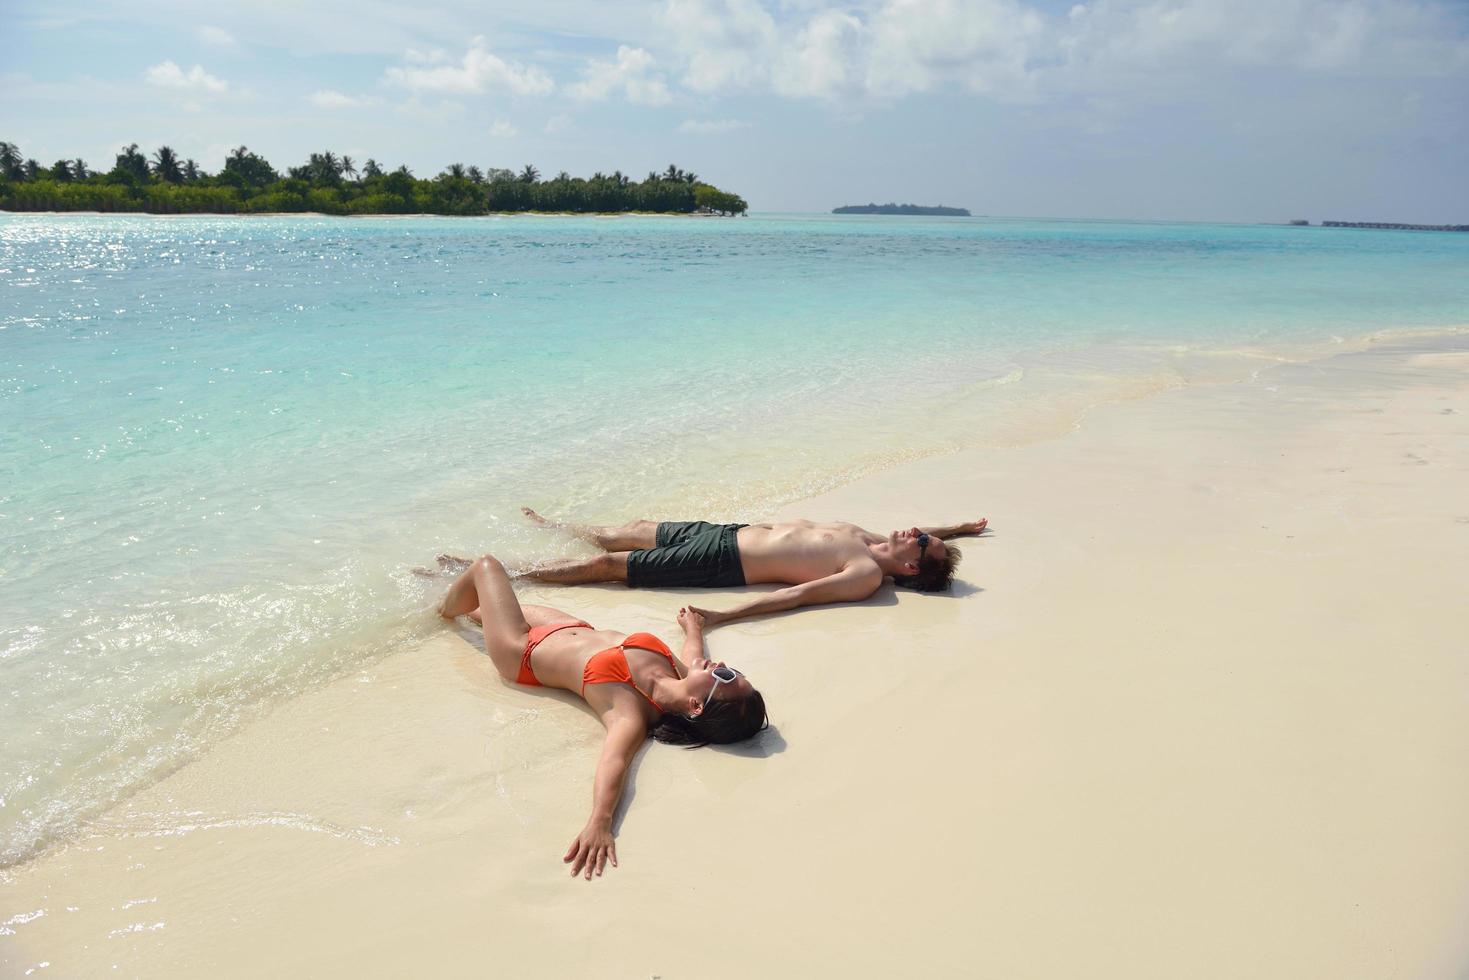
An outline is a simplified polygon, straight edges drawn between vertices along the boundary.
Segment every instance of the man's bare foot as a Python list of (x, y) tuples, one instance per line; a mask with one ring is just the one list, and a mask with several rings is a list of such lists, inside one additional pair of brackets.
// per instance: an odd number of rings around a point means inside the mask
[(532, 523), (541, 528), (555, 528), (560, 526), (558, 522), (549, 520), (540, 515), (530, 507), (521, 507), (520, 509), (523, 515)]

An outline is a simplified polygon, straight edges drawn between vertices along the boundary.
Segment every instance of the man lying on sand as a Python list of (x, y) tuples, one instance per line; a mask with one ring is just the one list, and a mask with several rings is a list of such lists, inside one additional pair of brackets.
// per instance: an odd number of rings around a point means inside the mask
[[(891, 576), (897, 584), (923, 591), (947, 591), (962, 553), (945, 539), (985, 532), (987, 519), (954, 525), (901, 530), (882, 536), (849, 523), (819, 523), (803, 520), (745, 525), (637, 520), (621, 526), (598, 526), (548, 520), (529, 508), (521, 508), (526, 517), (541, 527), (564, 530), (593, 544), (607, 553), (590, 558), (552, 560), (521, 570), (526, 578), (557, 584), (624, 582), (631, 587), (685, 587), (712, 588), (776, 582), (785, 586), (724, 611), (698, 609), (708, 628), (743, 618), (817, 604), (866, 600)], [(446, 555), (439, 562), (446, 567), (465, 560)]]

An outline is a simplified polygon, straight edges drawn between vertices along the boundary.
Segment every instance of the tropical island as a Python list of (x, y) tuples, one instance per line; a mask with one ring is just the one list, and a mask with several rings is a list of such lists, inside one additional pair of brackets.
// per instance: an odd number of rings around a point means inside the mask
[(894, 215), (950, 216), (970, 217), (971, 213), (968, 209), (942, 206), (926, 206), (889, 203), (881, 205), (870, 203), (866, 205), (847, 205), (832, 209), (832, 214), (871, 214)]
[(391, 170), (369, 158), (359, 169), (350, 156), (326, 152), (311, 154), (307, 162), (280, 173), (264, 158), (241, 145), (228, 155), (220, 172), (208, 174), (193, 159), (181, 159), (171, 147), (161, 146), (148, 158), (134, 143), (121, 149), (110, 171), (95, 171), (83, 159), (58, 160), (49, 167), (24, 158), (16, 144), (0, 141), (0, 211), (75, 211), (218, 214), (312, 212), (334, 215), (413, 214), (468, 215), (509, 212), (646, 213), (743, 215), (749, 207), (741, 196), (721, 190), (672, 165), (637, 182), (618, 171), (575, 179), (564, 171), (548, 181), (530, 164), (519, 171), (452, 164), (431, 179), (419, 179), (404, 165)]

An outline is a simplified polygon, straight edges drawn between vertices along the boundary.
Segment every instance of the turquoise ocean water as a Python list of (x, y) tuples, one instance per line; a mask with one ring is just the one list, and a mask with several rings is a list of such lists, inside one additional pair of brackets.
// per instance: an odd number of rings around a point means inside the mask
[(1254, 226), (776, 215), (724, 220), (637, 218), (336, 219), (301, 217), (239, 219), (0, 215), (0, 845), (0, 868), (74, 832), (90, 816), (195, 755), (260, 709), (383, 656), (432, 628), (429, 587), (409, 570), (445, 548), (531, 558), (547, 546), (521, 523), (515, 505), (601, 520), (639, 516), (749, 518), (876, 468), (963, 446), (1012, 443), (1064, 433), (1091, 404), (1189, 383), (1238, 379), (1279, 360), (1338, 350), (1371, 334), (1469, 324), (1469, 235)]

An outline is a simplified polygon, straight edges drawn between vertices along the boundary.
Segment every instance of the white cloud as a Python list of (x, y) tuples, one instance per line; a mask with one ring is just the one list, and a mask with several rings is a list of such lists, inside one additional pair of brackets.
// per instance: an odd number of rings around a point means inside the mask
[(645, 49), (619, 45), (615, 61), (593, 60), (588, 63), (582, 81), (569, 87), (569, 91), (575, 98), (598, 101), (604, 100), (614, 93), (622, 93), (630, 102), (648, 105), (659, 105), (669, 103), (671, 97), (664, 78), (653, 72), (655, 60)]
[(149, 83), (161, 87), (186, 91), (197, 94), (202, 93), (220, 94), (227, 90), (228, 85), (225, 81), (209, 74), (199, 65), (193, 66), (188, 72), (184, 72), (174, 61), (165, 61), (147, 69), (143, 76)]
[(237, 42), (233, 35), (221, 28), (207, 25), (199, 28), (198, 33), (200, 40), (207, 44), (222, 47), (234, 46)]
[(1033, 80), (1031, 64), (1037, 60), (1045, 40), (1046, 20), (1039, 12), (1013, 0), (891, 0), (871, 19), (872, 47), (866, 82), (869, 91), (881, 97), (896, 97), (960, 83), (971, 90), (1003, 99), (1025, 97)]
[(1469, 18), (1442, 0), (1104, 0), (1061, 8), (1036, 0), (858, 0), (840, 5), (814, 0), (665, 0), (660, 21), (684, 87), (705, 95), (756, 88), (795, 98), (895, 100), (911, 94), (961, 89), (999, 101), (1026, 102), (1073, 97), (1163, 100), (1221, 91), (1242, 82), (1241, 69), (1271, 69), (1288, 75), (1330, 74), (1368, 78), (1433, 76), (1453, 77), (1469, 71)]
[(1100, 0), (1090, 5), (1078, 5), (1057, 29), (1052, 48), (1058, 56), (1054, 80), (1074, 90), (1088, 88), (1176, 91), (1180, 85), (1191, 89), (1210, 85), (1221, 73), (1253, 68), (1270, 68), (1293, 74), (1335, 74), (1373, 77), (1446, 75), (1469, 68), (1469, 44), (1462, 15), (1456, 20), (1448, 5), (1408, 0), (1235, 0), (1223, 5), (1194, 0), (1142, 3)]
[(518, 129), (511, 123), (507, 120), (502, 119), (498, 119), (490, 126), (489, 133), (492, 137), (501, 138), (510, 138), (518, 135)]
[(749, 128), (751, 124), (746, 121), (731, 119), (724, 119), (720, 120), (685, 120), (678, 128), (680, 132), (699, 135), (725, 133)]
[[(483, 37), (474, 37), (464, 57), (458, 64), (444, 64), (421, 67), (389, 67), (385, 76), (387, 80), (415, 92), (438, 92), (462, 94), (477, 94), (489, 91), (510, 91), (520, 94), (547, 94), (556, 87), (549, 75), (537, 67), (511, 64), (488, 51)], [(410, 52), (407, 59), (427, 57), (420, 52)]]
[(866, 30), (861, 20), (847, 13), (836, 11), (824, 11), (816, 15), (797, 33), (794, 43), (785, 50), (777, 61), (773, 76), (773, 86), (781, 94), (803, 97), (831, 98), (843, 93), (853, 84), (863, 56)]
[(315, 92), (308, 96), (308, 100), (317, 107), (327, 109), (340, 109), (365, 107), (375, 104), (376, 100), (365, 97), (351, 96), (335, 90), (323, 89)]
[(751, 87), (761, 82), (766, 74), (768, 52), (777, 43), (779, 34), (775, 20), (757, 0), (667, 0), (662, 17), (664, 25), (673, 34), (675, 46), (685, 60), (684, 85), (697, 92), (709, 93), (723, 89)]
[(404, 54), (405, 60), (413, 64), (441, 64), (450, 60), (447, 52), (441, 49), (431, 49), (426, 51), (410, 48)]

